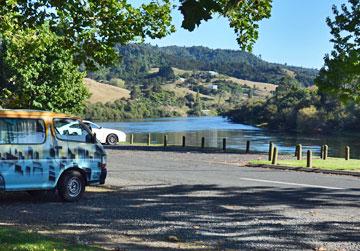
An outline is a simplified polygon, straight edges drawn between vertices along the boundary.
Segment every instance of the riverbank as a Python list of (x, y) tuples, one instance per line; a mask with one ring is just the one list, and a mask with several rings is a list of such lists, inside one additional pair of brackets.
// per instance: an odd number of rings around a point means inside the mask
[(131, 134), (134, 134), (134, 143), (147, 143), (147, 134), (151, 133), (151, 144), (163, 144), (164, 135), (168, 135), (168, 145), (182, 145), (182, 137), (186, 135), (186, 146), (201, 146), (201, 139), (205, 136), (205, 147), (216, 148), (222, 149), (222, 140), (226, 137), (228, 149), (237, 149), (243, 151), (245, 150), (247, 141), (251, 141), (251, 150), (257, 152), (267, 152), (268, 150), (270, 141), (277, 145), (280, 154), (293, 154), (297, 144), (303, 144), (303, 151), (312, 150), (314, 155), (319, 155), (321, 145), (329, 145), (329, 156), (334, 157), (340, 157), (344, 155), (344, 146), (350, 146), (352, 157), (360, 156), (360, 135), (331, 135), (333, 136), (299, 134), (280, 132), (275, 132), (243, 124), (236, 124), (229, 122), (226, 118), (218, 117), (178, 117), (174, 118), (149, 119), (132, 121), (98, 123), (104, 127), (122, 130), (128, 135), (128, 143)]

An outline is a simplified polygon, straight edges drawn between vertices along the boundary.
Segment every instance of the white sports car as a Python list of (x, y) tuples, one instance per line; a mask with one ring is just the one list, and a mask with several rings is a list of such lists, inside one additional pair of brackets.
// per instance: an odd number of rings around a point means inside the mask
[(103, 144), (115, 145), (119, 142), (126, 142), (126, 135), (124, 132), (117, 130), (112, 129), (104, 128), (92, 122), (88, 121), (83, 121), (84, 124), (90, 128), (92, 132), (96, 134), (96, 138)]

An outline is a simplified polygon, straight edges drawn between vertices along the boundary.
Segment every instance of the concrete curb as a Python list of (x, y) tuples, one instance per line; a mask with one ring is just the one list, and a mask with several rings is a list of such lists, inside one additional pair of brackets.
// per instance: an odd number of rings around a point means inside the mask
[(335, 170), (330, 170), (315, 168), (295, 167), (284, 166), (278, 165), (258, 164), (247, 164), (246, 166), (248, 167), (265, 168), (283, 170), (298, 171), (305, 172), (309, 172), (320, 173), (336, 175), (344, 175), (349, 176), (360, 177), (360, 172), (345, 171)]

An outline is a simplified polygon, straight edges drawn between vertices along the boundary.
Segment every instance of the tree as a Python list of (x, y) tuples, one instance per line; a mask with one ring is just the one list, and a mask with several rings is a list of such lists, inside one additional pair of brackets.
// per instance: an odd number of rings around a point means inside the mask
[(238, 36), (237, 41), (242, 49), (251, 51), (254, 44), (258, 37), (258, 29), (259, 27), (258, 22), (265, 18), (269, 18), (271, 14), (272, 0), (182, 0), (179, 8), (184, 17), (182, 27), (191, 31), (201, 24), (201, 21), (207, 21), (217, 14), (226, 17), (229, 21), (230, 27), (233, 28), (235, 32)]
[(48, 26), (44, 25), (36, 29), (29, 29), (14, 31), (10, 33), (6, 33), (1, 44), (0, 59), (0, 105), (9, 108), (23, 108), (58, 111), (72, 113), (78, 113), (83, 107), (83, 101), (88, 98), (89, 94), (83, 83), (84, 74), (78, 71), (78, 66), (74, 65), (72, 55), (70, 51), (58, 46), (63, 40), (49, 30)]
[(33, 29), (42, 25), (48, 22), (50, 30), (64, 39), (58, 45), (72, 52), (75, 63), (79, 65), (83, 63), (89, 68), (96, 68), (97, 65), (110, 65), (117, 60), (118, 57), (114, 50), (115, 44), (125, 44), (131, 41), (140, 41), (147, 37), (154, 38), (160, 38), (165, 36), (175, 29), (171, 24), (171, 7), (170, 0), (165, 0), (160, 3), (153, 1), (147, 4), (143, 4), (138, 8), (134, 7), (125, 0), (118, 1), (114, 0), (105, 1), (101, 0), (67, 1), (45, 0), (14, 0), (12, 1), (1, 1), (0, 12), (0, 34), (10, 30), (31, 28)]
[[(89, 68), (95, 68), (99, 65), (112, 65), (118, 58), (114, 48), (116, 44), (124, 45), (130, 42), (142, 41), (146, 38), (161, 38), (176, 30), (171, 23), (171, 12), (173, 5), (170, 0), (149, 1), (136, 8), (126, 0), (110, 0), (106, 1), (100, 0), (68, 1), (46, 0), (16, 0), (8, 1), (0, 0), (0, 34), (10, 30), (36, 28), (48, 22), (51, 31), (63, 38), (59, 45), (72, 52), (76, 64), (84, 63)], [(191, 31), (203, 21), (207, 21), (217, 14), (226, 17), (230, 25), (238, 35), (238, 42), (242, 49), (251, 50), (252, 46), (258, 35), (258, 22), (270, 16), (272, 0), (180, 0), (177, 6), (184, 16), (182, 27)]]
[(168, 66), (162, 66), (161, 68), (160, 66), (158, 73), (156, 75), (167, 80), (173, 80), (175, 79), (175, 75), (173, 70), (172, 67)]
[(139, 86), (133, 86), (131, 91), (130, 94), (130, 98), (133, 100), (140, 98), (142, 95), (142, 94), (141, 90)]
[(332, 37), (331, 42), (334, 43), (334, 48), (330, 55), (326, 55), (324, 59), (325, 61), (324, 67), (321, 69), (319, 75), (315, 81), (320, 91), (338, 97), (344, 102), (353, 101), (360, 104), (360, 19), (360, 0), (349, 0), (349, 4), (343, 4), (340, 12), (336, 6), (333, 6), (334, 19), (327, 18), (327, 23), (331, 30)]

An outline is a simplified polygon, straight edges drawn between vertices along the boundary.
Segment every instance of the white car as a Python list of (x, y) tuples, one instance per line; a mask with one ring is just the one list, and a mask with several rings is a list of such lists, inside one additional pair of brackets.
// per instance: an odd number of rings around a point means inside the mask
[(80, 123), (74, 122), (70, 123), (69, 123), (62, 125), (59, 126), (55, 129), (57, 130), (59, 134), (64, 135), (80, 135), (82, 134), (82, 130), (79, 124)]
[(124, 132), (117, 130), (112, 129), (104, 128), (92, 122), (88, 121), (83, 121), (84, 124), (90, 128), (92, 132), (96, 134), (96, 138), (103, 144), (115, 145), (119, 142), (126, 142), (126, 135)]

